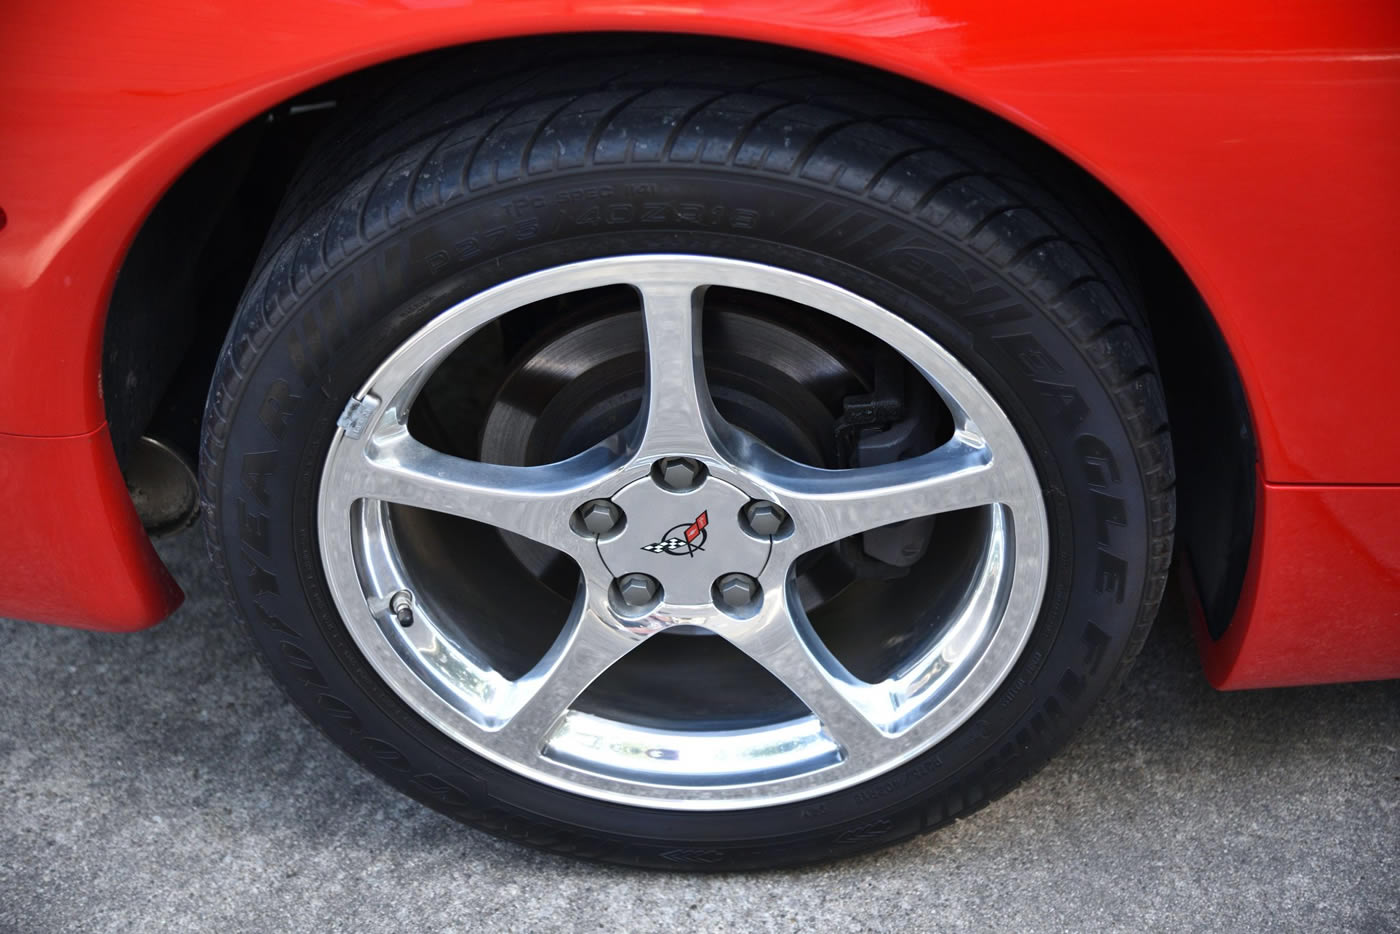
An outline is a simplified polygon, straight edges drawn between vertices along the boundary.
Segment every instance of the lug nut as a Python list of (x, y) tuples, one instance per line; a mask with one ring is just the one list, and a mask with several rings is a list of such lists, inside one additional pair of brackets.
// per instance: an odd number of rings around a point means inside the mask
[(595, 535), (602, 535), (614, 529), (622, 518), (622, 512), (615, 504), (607, 500), (600, 499), (591, 501), (583, 505), (578, 511), (579, 520), (587, 531)]
[(658, 461), (655, 468), (655, 476), (661, 484), (674, 490), (686, 490), (695, 485), (704, 471), (704, 466), (692, 458), (682, 457), (666, 457)]
[(390, 609), (398, 623), (403, 627), (411, 626), (414, 620), (414, 597), (408, 590), (400, 590), (393, 595), (390, 600)]
[(746, 505), (743, 510), (743, 516), (750, 530), (760, 536), (771, 536), (777, 533), (787, 518), (786, 513), (775, 504), (764, 500), (755, 500)]
[(732, 573), (721, 576), (715, 583), (715, 591), (720, 602), (733, 609), (738, 609), (749, 605), (755, 598), (759, 590), (758, 582), (751, 576), (740, 573)]
[(655, 597), (659, 588), (658, 582), (648, 575), (640, 573), (630, 573), (618, 578), (617, 583), (618, 591), (624, 603), (634, 607), (642, 607), (648, 605)]

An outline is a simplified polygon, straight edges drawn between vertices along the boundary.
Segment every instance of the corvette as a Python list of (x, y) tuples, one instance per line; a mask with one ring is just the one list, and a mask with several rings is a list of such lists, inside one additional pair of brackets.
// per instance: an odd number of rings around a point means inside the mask
[(346, 2), (271, 0), (102, 4), (57, 0), (0, 10), (0, 581), (0, 616), (122, 633), (158, 624), (183, 596), (149, 540), (199, 521), (236, 615), (293, 701), (351, 756), (407, 794), (487, 832), (587, 858), (654, 867), (733, 869), (808, 863), (882, 846), (966, 815), (1032, 774), (1129, 670), (1169, 583), (1185, 589), (1206, 675), (1221, 689), (1400, 677), (1400, 422), (1393, 417), (1400, 281), (1400, 12), (1393, 3), (977, 3), (966, 0)]

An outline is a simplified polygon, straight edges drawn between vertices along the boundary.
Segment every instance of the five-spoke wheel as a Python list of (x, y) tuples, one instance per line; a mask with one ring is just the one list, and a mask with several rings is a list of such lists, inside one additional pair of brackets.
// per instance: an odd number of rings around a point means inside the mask
[[(374, 667), (412, 708), (477, 753), (540, 781), (605, 799), (663, 807), (748, 807), (816, 796), (878, 774), (922, 752), (962, 723), (1001, 681), (1030, 634), (1045, 586), (1046, 513), (1030, 458), (1007, 418), (983, 386), (932, 339), (868, 300), (798, 273), (736, 260), (685, 255), (642, 255), (570, 264), (507, 282), (448, 309), (389, 355), (348, 406), (322, 473), (319, 521), (326, 575), (351, 633)], [(567, 459), (539, 466), (504, 466), (447, 455), (412, 437), (412, 405), (435, 368), (478, 329), (519, 307), (588, 289), (618, 285), (634, 290), (645, 326), (645, 401), (634, 424)], [(708, 392), (701, 338), (706, 289), (716, 284), (802, 303), (891, 345), (933, 388), (953, 419), (951, 435), (927, 453), (876, 466), (832, 469), (799, 463), (724, 421)], [(855, 676), (815, 633), (795, 584), (799, 559), (848, 538), (908, 520), (965, 510), (986, 512), (976, 529), (981, 565), (958, 592), (943, 595), (946, 621), (934, 638), (913, 640), (887, 676), (873, 683)], [(399, 552), (386, 504), (416, 507), (488, 524), (558, 551), (577, 564), (578, 588), (571, 612), (549, 650), (522, 676), (505, 678), (471, 640), (470, 626), (448, 625), (458, 608), (420, 609), (406, 626), (393, 608), (394, 595), (413, 594), (419, 570)], [(645, 639), (676, 628), (720, 636), (763, 667), (809, 709), (809, 715), (742, 729), (655, 722), (639, 696), (635, 718), (601, 717), (572, 707), (594, 681)]]

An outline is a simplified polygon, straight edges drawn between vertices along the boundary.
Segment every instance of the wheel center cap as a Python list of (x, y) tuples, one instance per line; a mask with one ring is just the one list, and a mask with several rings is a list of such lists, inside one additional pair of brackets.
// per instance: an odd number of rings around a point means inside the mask
[(741, 510), (752, 498), (733, 485), (708, 475), (698, 487), (683, 491), (667, 490), (649, 476), (633, 482), (612, 497), (628, 518), (621, 533), (598, 540), (599, 552), (614, 577), (637, 572), (649, 574), (662, 584), (664, 603), (675, 606), (705, 606), (713, 604), (711, 588), (718, 577), (737, 571), (756, 577), (766, 565), (771, 548), (770, 538), (757, 536), (741, 526)]

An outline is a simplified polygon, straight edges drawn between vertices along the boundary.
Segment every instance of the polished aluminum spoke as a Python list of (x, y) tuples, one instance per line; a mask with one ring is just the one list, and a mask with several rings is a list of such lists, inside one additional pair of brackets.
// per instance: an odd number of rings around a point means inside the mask
[(720, 423), (711, 399), (703, 367), (701, 333), (701, 310), (705, 288), (695, 283), (648, 282), (640, 285), (644, 323), (647, 361), (643, 430), (637, 455), (640, 461), (678, 453), (718, 459), (715, 439)]
[(889, 741), (877, 722), (891, 711), (881, 709), (879, 699), (867, 684), (854, 677), (826, 647), (812, 629), (795, 597), (783, 586), (774, 589), (762, 611), (749, 620), (726, 620), (715, 625), (715, 630), (774, 676), (808, 707), (841, 748), (843, 759), (851, 763), (868, 762), (879, 758), (881, 747)]
[(968, 508), (1008, 502), (1021, 494), (1005, 481), (1002, 470), (981, 438), (961, 430), (939, 448), (920, 456), (888, 464), (861, 468), (829, 470), (796, 463), (758, 444), (750, 443), (745, 453), (745, 466), (787, 508), (797, 530), (793, 544), (804, 551), (896, 522)]
[(616, 456), (610, 448), (599, 445), (564, 461), (540, 466), (518, 467), (476, 462), (445, 454), (413, 438), (405, 427), (394, 427), (372, 437), (359, 459), (346, 459), (334, 479), (338, 494), (345, 500), (370, 499), (431, 510), (486, 523), (565, 551), (572, 547), (570, 515), (614, 471)]
[(625, 627), (606, 618), (591, 606), (588, 598), (582, 592), (569, 620), (549, 651), (529, 672), (513, 683), (511, 694), (512, 709), (493, 739), (494, 748), (520, 761), (537, 758), (544, 747), (551, 731), (570, 706), (599, 676), (649, 635), (645, 630)]

